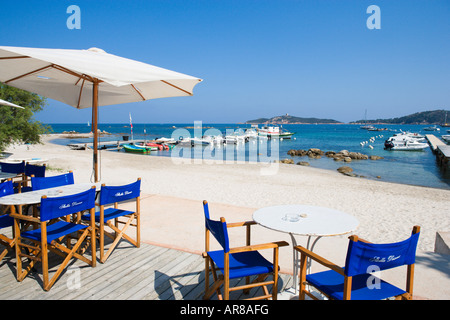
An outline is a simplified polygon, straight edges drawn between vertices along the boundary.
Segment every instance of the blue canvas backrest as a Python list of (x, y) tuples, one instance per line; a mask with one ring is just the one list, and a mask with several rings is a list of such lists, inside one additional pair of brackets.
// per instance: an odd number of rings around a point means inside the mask
[(25, 166), (25, 175), (29, 177), (32, 175), (34, 175), (34, 177), (45, 177), (45, 173), (46, 167), (45, 165), (36, 165), (28, 164), (28, 162)]
[(415, 264), (416, 249), (420, 232), (412, 234), (410, 238), (401, 242), (385, 244), (376, 244), (350, 240), (346, 260), (345, 269), (344, 271), (347, 276), (353, 276), (368, 273), (375, 271), (380, 271), (405, 265)]
[(50, 188), (57, 187), (65, 185), (74, 184), (74, 179), (73, 174), (74, 173), (70, 172), (69, 173), (56, 176), (46, 177), (31, 177), (31, 182), (33, 191), (34, 190), (38, 190)]
[(208, 204), (209, 203), (205, 202), (203, 203), (205, 218), (205, 226), (211, 233), (219, 243), (222, 247), (224, 250), (224, 252), (229, 252), (229, 241), (226, 222), (217, 221), (209, 219), (209, 213)]
[(140, 196), (140, 189), (141, 181), (139, 178), (136, 182), (129, 184), (121, 186), (102, 186), (100, 194), (100, 205), (105, 205), (128, 200), (136, 198)]
[(7, 181), (0, 184), (0, 197), (1, 197), (9, 195), (14, 194), (14, 191), (13, 182), (10, 180)]
[(1, 171), (4, 172), (11, 173), (20, 174), (25, 172), (25, 162), (15, 163), (10, 163), (2, 162), (1, 165)]
[(45, 198), (44, 196), (41, 200), (40, 211), (40, 221), (46, 221), (78, 212), (90, 209), (95, 207), (95, 203), (96, 191), (94, 187), (88, 190), (77, 194), (59, 197), (51, 197)]

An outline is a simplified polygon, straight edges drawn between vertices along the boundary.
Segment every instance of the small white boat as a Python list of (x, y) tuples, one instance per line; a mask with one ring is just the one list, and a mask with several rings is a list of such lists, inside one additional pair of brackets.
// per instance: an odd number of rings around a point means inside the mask
[(184, 145), (188, 145), (193, 146), (198, 145), (205, 146), (210, 144), (211, 142), (207, 140), (201, 138), (197, 138), (196, 137), (192, 138), (186, 138), (179, 141), (179, 144)]
[(176, 144), (176, 140), (175, 139), (162, 137), (163, 138), (159, 138), (155, 140), (156, 143), (163, 144)]
[(450, 143), (450, 135), (442, 135), (441, 137), (445, 142)]
[(259, 129), (258, 130), (258, 135), (273, 138), (279, 138), (290, 139), (292, 135), (296, 134), (295, 133), (284, 131), (279, 128), (281, 127), (271, 126), (264, 126), (263, 128)]
[(402, 131), (401, 133), (397, 133), (392, 136), (396, 139), (402, 139), (407, 138), (412, 139), (418, 142), (426, 142), (426, 140), (425, 136), (422, 135), (417, 133), (410, 132), (406, 132)]
[(439, 128), (435, 125), (434, 126), (423, 128), (424, 131), (438, 131), (441, 129)]
[(250, 138), (248, 139), (256, 138), (258, 137), (258, 133), (255, 129), (251, 128), (250, 129), (246, 129), (244, 133), (245, 137)]
[(390, 150), (411, 151), (419, 151), (423, 150), (429, 146), (428, 143), (420, 142), (414, 139), (412, 139), (405, 137), (401, 139), (393, 137), (390, 137), (390, 138), (386, 140), (384, 144), (386, 150)]

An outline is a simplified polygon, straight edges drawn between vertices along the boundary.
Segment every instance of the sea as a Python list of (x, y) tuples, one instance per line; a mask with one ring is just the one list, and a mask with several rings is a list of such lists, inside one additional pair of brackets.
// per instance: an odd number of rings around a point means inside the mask
[[(197, 146), (193, 148), (188, 148), (177, 145), (171, 150), (153, 151), (148, 154), (136, 154), (142, 157), (153, 157), (157, 156), (198, 159), (211, 159), (233, 161), (253, 161), (270, 162), (274, 160), (293, 159), (295, 163), (305, 160), (312, 167), (330, 170), (335, 170), (344, 165), (351, 167), (354, 173), (367, 179), (443, 189), (450, 189), (450, 170), (438, 166), (435, 156), (430, 148), (419, 151), (390, 151), (384, 149), (384, 141), (395, 133), (406, 131), (422, 134), (433, 134), (439, 138), (442, 134), (448, 134), (449, 128), (441, 127), (439, 131), (424, 131), (425, 125), (380, 125), (376, 127), (388, 129), (383, 131), (370, 131), (360, 128), (360, 125), (346, 124), (286, 124), (281, 127), (287, 131), (296, 133), (289, 139), (260, 139), (239, 145), (224, 145), (219, 147)], [(127, 123), (99, 124), (97, 129), (109, 133), (100, 137), (100, 143), (108, 141), (141, 140), (152, 140), (163, 137), (176, 139), (221, 134), (225, 135), (238, 134), (251, 127), (251, 124), (212, 124), (196, 122), (180, 124), (131, 124)], [(291, 157), (287, 152), (292, 149), (297, 150), (301, 149), (306, 150), (311, 148), (317, 148), (325, 152), (330, 151), (338, 152), (344, 150), (383, 157), (378, 160), (354, 160), (350, 163), (346, 163), (323, 156), (319, 159), (312, 159), (306, 156), (302, 157)], [(89, 133), (92, 127), (85, 123), (83, 124), (47, 124), (54, 133), (73, 131), (80, 133)], [(51, 141), (56, 144), (65, 145), (72, 143), (87, 143), (92, 142), (92, 138), (81, 138), (79, 139), (55, 139)], [(117, 149), (105, 149), (106, 152), (125, 152)]]

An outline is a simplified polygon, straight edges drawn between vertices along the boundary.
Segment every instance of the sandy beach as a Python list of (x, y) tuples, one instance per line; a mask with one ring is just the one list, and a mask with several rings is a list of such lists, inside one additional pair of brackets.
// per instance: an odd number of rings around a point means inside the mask
[[(345, 176), (337, 172), (290, 164), (220, 163), (205, 160), (186, 163), (167, 157), (152, 157), (116, 152), (100, 151), (101, 181), (107, 184), (125, 184), (142, 177), (142, 241), (168, 246), (196, 253), (202, 252), (204, 245), (204, 229), (202, 201), (208, 200), (212, 218), (225, 217), (228, 222), (251, 220), (254, 210), (267, 206), (286, 204), (301, 204), (327, 207), (348, 213), (359, 219), (359, 227), (354, 233), (367, 240), (377, 243), (402, 241), (409, 236), (414, 225), (421, 225), (421, 235), (419, 240), (415, 284), (415, 297), (427, 299), (450, 299), (450, 285), (449, 256), (433, 253), (437, 231), (450, 231), (450, 191), (439, 189), (397, 184)], [(75, 182), (92, 182), (92, 150), (80, 151), (48, 142), (61, 135), (43, 135), (41, 145), (15, 145), (5, 150), (14, 154), (9, 158), (44, 158), (49, 168), (47, 175), (55, 175), (72, 170), (75, 176)], [(315, 249), (317, 253), (336, 263), (343, 265), (348, 241), (347, 235), (321, 238)], [(252, 243), (282, 240), (290, 241), (289, 235), (255, 226), (252, 235)], [(282, 272), (292, 272), (292, 247), (281, 249), (280, 265)], [(399, 276), (395, 273), (386, 276), (404, 287), (405, 271)], [(244, 244), (244, 232), (232, 238), (240, 244)], [(304, 237), (299, 239), (299, 243), (306, 245)]]

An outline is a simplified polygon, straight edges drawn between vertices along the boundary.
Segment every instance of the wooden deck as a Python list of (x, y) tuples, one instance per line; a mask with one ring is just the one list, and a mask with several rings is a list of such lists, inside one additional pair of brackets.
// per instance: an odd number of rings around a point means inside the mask
[[(105, 264), (98, 263), (94, 269), (77, 259), (63, 273), (49, 292), (43, 290), (39, 263), (37, 271), (33, 271), (21, 282), (16, 282), (14, 252), (10, 252), (0, 263), (0, 300), (140, 300), (201, 300), (204, 292), (204, 259), (199, 255), (163, 247), (142, 243), (140, 248), (136, 248), (122, 240)], [(292, 286), (292, 276), (280, 273), (278, 292)], [(248, 298), (255, 294), (260, 295), (260, 288), (251, 290), (250, 295), (244, 295), (240, 292), (232, 292), (229, 299), (238, 300)], [(52, 254), (49, 264), (52, 270), (56, 271), (60, 257)], [(217, 299), (215, 294), (212, 300)]]

